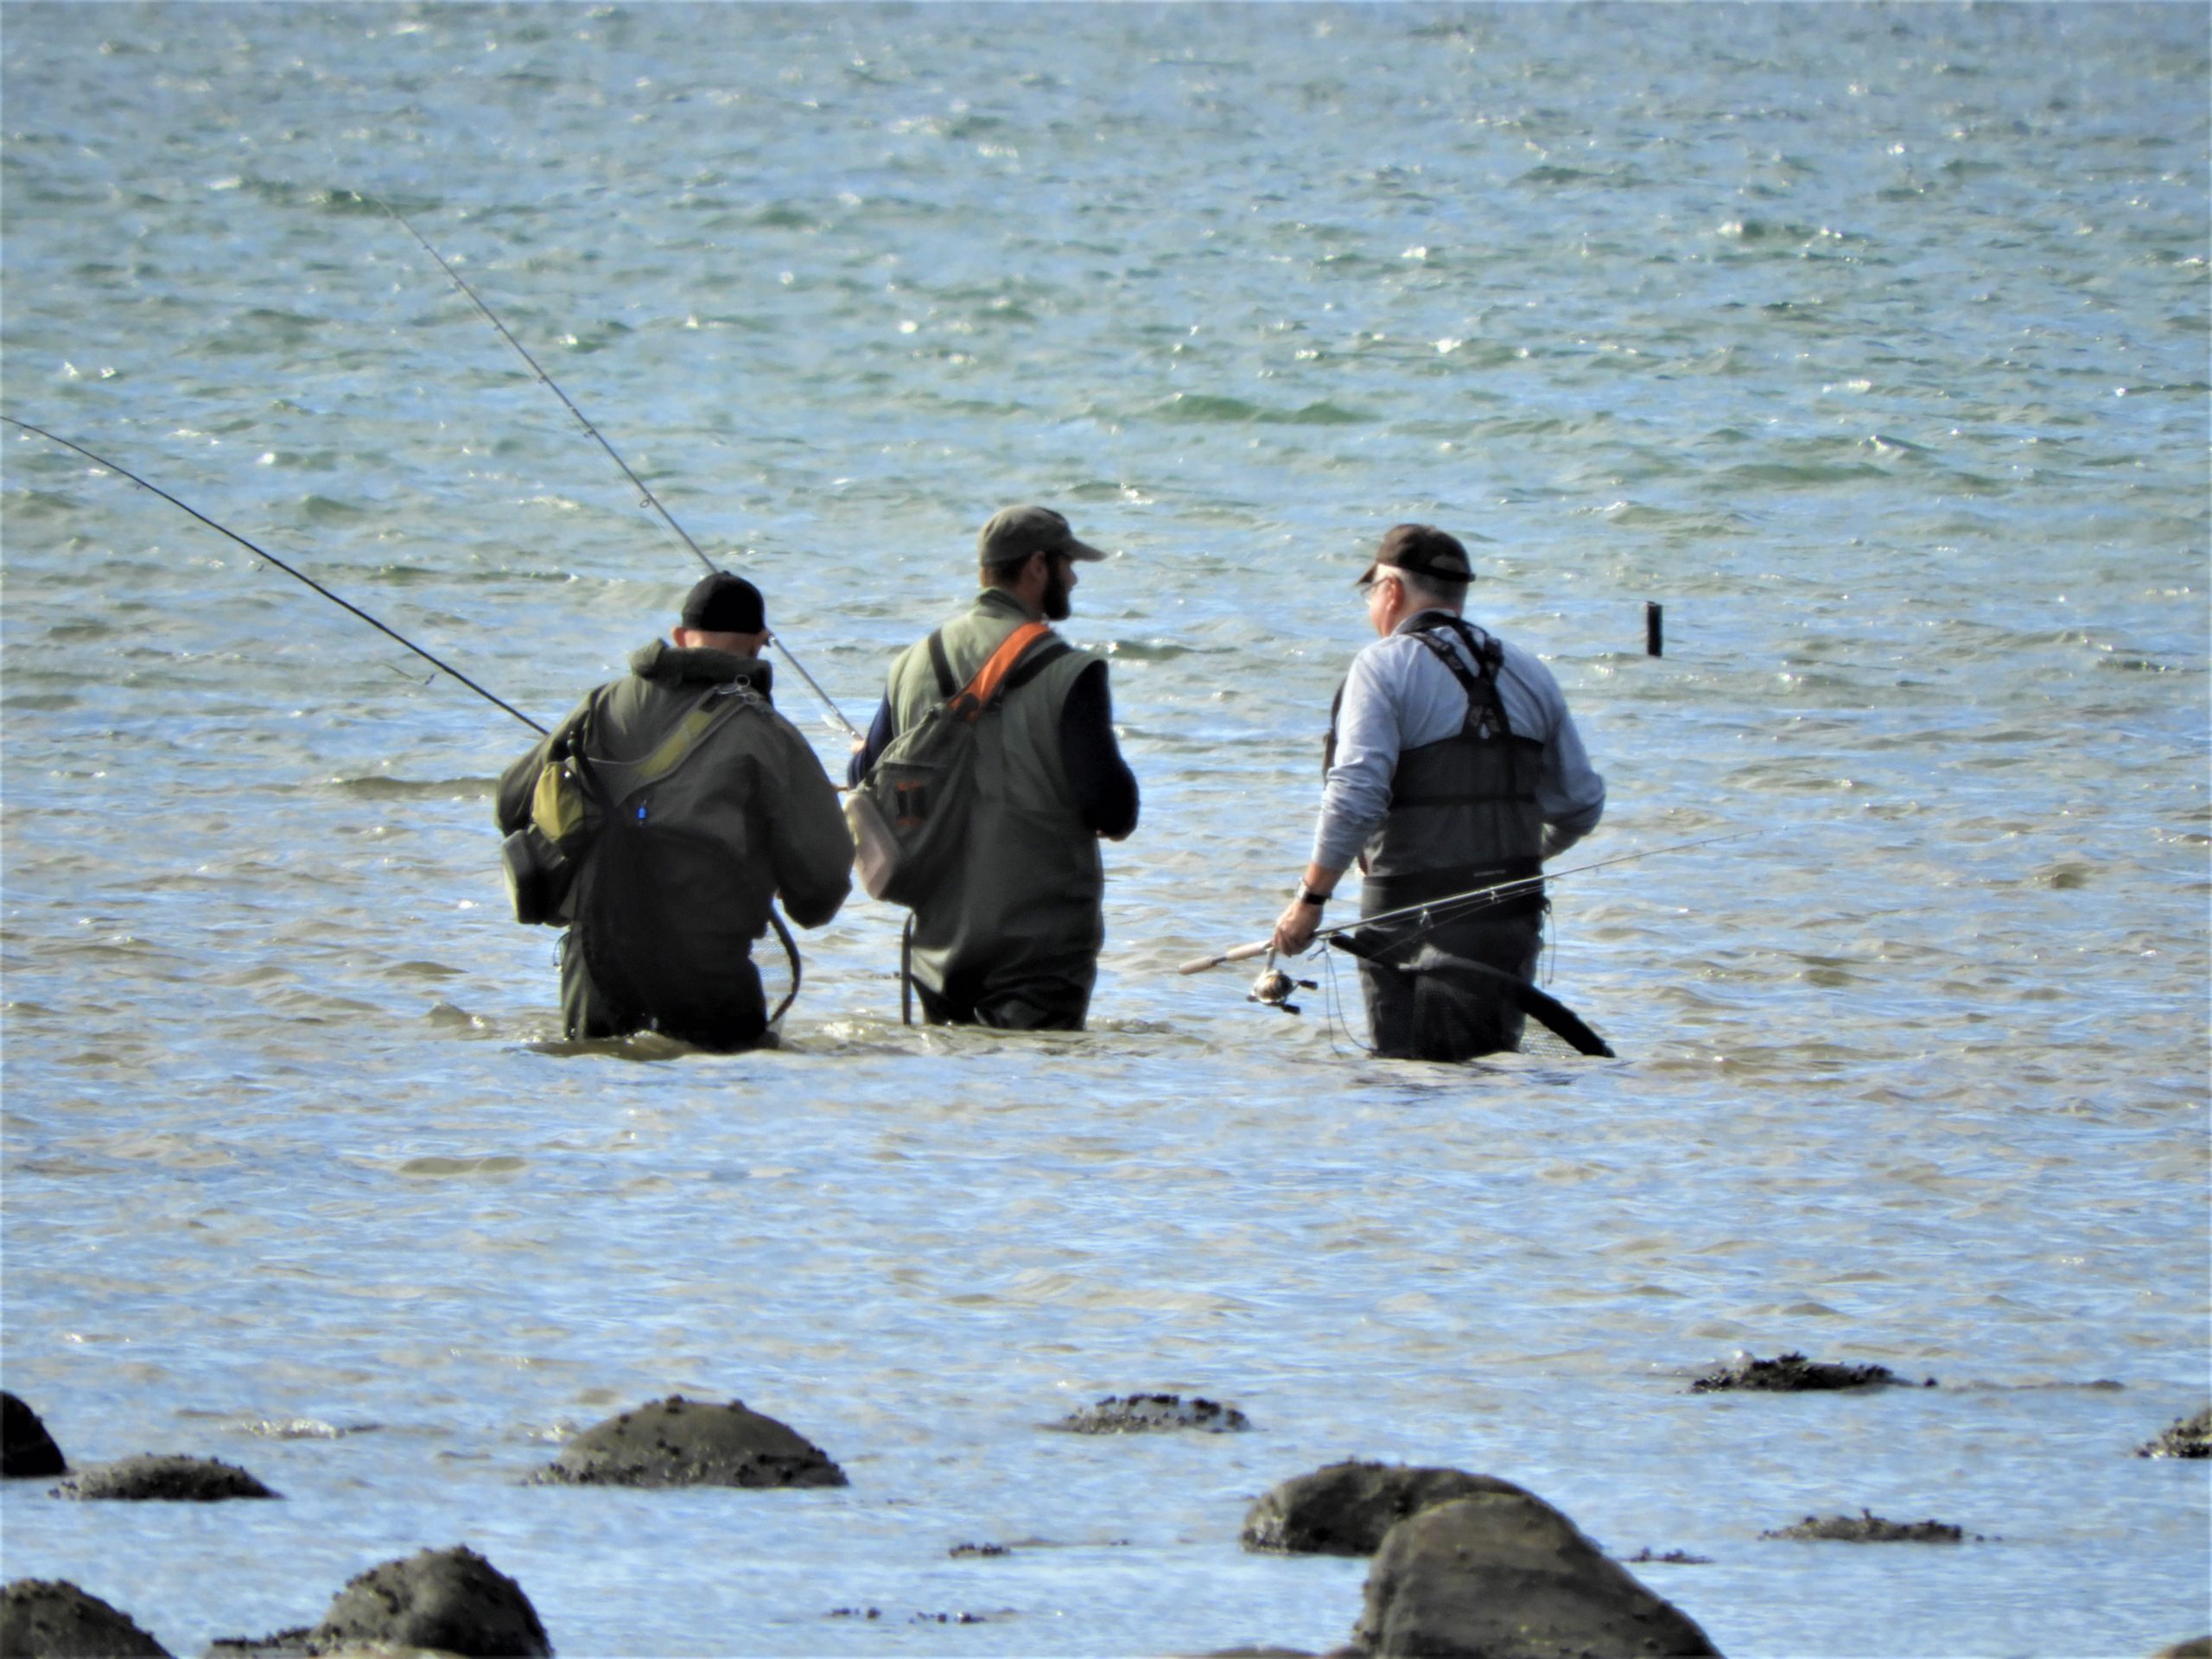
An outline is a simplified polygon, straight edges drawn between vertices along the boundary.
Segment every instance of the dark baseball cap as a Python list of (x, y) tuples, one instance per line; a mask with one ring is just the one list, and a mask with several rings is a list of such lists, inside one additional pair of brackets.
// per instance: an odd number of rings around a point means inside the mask
[(1389, 529), (1381, 539), (1370, 566), (1356, 582), (1362, 586), (1375, 581), (1378, 568), (1386, 566), (1447, 582), (1471, 582), (1474, 578), (1471, 565), (1461, 542), (1448, 533), (1430, 525), (1402, 523)]
[(1062, 555), (1075, 560), (1096, 562), (1106, 559), (1109, 555), (1076, 538), (1067, 519), (1058, 512), (1034, 504), (1007, 506), (994, 515), (978, 534), (978, 562), (986, 567), (1016, 563), (1037, 552)]
[(687, 594), (680, 617), (681, 626), (709, 632), (755, 633), (766, 631), (764, 601), (759, 590), (747, 581), (731, 573), (718, 571), (699, 581)]

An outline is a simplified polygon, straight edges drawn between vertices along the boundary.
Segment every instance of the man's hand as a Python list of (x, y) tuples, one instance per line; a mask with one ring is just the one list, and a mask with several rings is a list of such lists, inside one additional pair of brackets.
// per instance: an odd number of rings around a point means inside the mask
[(1317, 864), (1310, 864), (1305, 871), (1300, 892), (1278, 918), (1272, 941), (1278, 954), (1294, 956), (1306, 950), (1321, 922), (1324, 905), (1332, 893), (1343, 872), (1325, 869)]
[(1320, 906), (1306, 903), (1295, 896), (1278, 918), (1274, 931), (1273, 944), (1277, 954), (1294, 957), (1303, 952), (1310, 944), (1324, 912)]

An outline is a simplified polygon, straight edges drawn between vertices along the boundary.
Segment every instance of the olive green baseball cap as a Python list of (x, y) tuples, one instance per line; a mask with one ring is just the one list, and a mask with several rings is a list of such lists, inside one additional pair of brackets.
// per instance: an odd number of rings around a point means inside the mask
[(987, 567), (1017, 563), (1037, 552), (1062, 555), (1074, 560), (1094, 562), (1106, 560), (1108, 554), (1076, 538), (1065, 515), (1046, 507), (1027, 504), (1006, 506), (992, 516), (978, 535), (978, 563)]

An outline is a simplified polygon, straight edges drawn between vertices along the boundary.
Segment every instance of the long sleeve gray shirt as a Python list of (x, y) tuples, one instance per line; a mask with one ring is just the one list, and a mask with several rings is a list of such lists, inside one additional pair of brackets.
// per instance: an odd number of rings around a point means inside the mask
[[(1351, 866), (1388, 812), (1398, 757), (1405, 751), (1442, 740), (1460, 729), (1467, 711), (1467, 695), (1456, 677), (1412, 633), (1424, 612), (1358, 652), (1347, 677), (1336, 719), (1336, 753), (1326, 779), (1312, 861), (1325, 869), (1340, 871)], [(1605, 797), (1604, 779), (1592, 767), (1554, 676), (1532, 654), (1501, 638), (1500, 698), (1513, 732), (1544, 746), (1535, 794), (1545, 823), (1543, 856), (1552, 857), (1582, 838), (1601, 819)], [(1473, 670), (1457, 633), (1446, 629), (1438, 634)]]

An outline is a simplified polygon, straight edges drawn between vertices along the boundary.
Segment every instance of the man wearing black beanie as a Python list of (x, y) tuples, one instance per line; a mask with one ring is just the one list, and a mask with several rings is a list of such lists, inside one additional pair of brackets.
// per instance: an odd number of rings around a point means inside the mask
[(545, 739), (505, 772), (497, 792), (497, 820), (511, 847), (526, 842), (551, 880), (545, 922), (567, 926), (561, 950), (563, 1020), (569, 1038), (606, 1038), (652, 1029), (700, 1047), (728, 1052), (774, 1042), (752, 947), (773, 920), (774, 899), (803, 926), (820, 926), (836, 915), (849, 891), (853, 846), (834, 790), (806, 741), (772, 705), (770, 665), (760, 657), (770, 639), (760, 592), (741, 576), (717, 571), (688, 594), (671, 644), (657, 639), (631, 656), (627, 677), (596, 689)]

